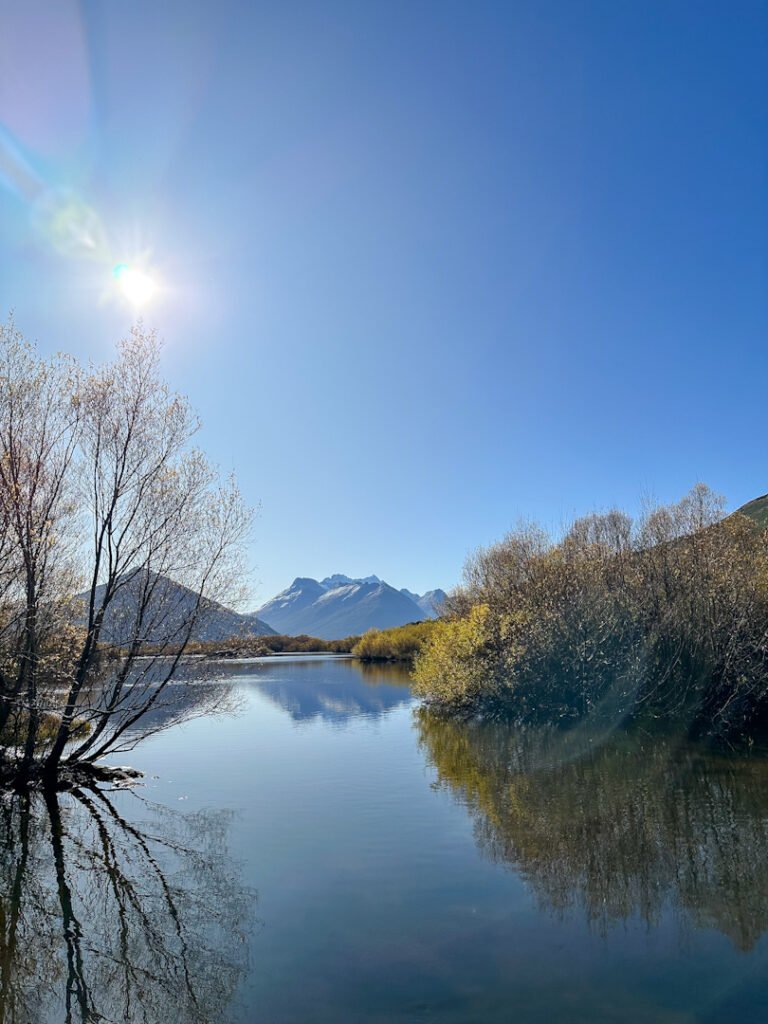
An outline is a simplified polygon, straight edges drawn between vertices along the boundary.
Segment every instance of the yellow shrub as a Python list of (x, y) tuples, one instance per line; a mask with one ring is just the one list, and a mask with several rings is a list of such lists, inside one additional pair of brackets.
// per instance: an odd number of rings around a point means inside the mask
[(436, 626), (435, 621), (425, 621), (385, 630), (370, 630), (362, 636), (352, 649), (352, 654), (362, 660), (377, 661), (411, 661), (418, 653)]
[(465, 618), (437, 622), (415, 663), (413, 674), (415, 693), (440, 703), (449, 703), (455, 705), (470, 704), (481, 695), (487, 696), (493, 688), (496, 671), (496, 646), (493, 642), (489, 606), (481, 604), (473, 607)]

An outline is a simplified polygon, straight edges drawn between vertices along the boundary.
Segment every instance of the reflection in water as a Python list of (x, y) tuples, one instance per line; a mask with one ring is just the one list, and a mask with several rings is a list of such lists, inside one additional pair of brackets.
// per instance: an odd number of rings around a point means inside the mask
[(64, 795), (27, 793), (5, 796), (0, 805), (2, 844), (0, 851), (0, 1024), (120, 1022), (151, 1024), (169, 1019), (200, 1024), (221, 1019), (246, 965), (246, 939), (254, 898), (241, 885), (226, 852), (227, 816), (219, 813), (177, 814), (146, 803), (130, 793), (120, 797), (136, 801), (148, 820), (139, 824), (120, 815), (114, 801), (101, 790), (74, 790)]
[(279, 662), (262, 663), (263, 678), (258, 678), (260, 692), (290, 715), (293, 720), (299, 722), (319, 719), (328, 723), (342, 725), (357, 717), (378, 718), (394, 708), (411, 702), (408, 674), (400, 667), (387, 665), (365, 665), (349, 659), (308, 659), (302, 660), (287, 659)]
[(762, 757), (732, 758), (656, 737), (619, 735), (585, 752), (582, 736), (578, 753), (572, 749), (572, 737), (556, 731), (523, 731), (498, 723), (449, 721), (423, 708), (416, 712), (421, 744), (438, 773), (438, 782), (465, 802), (474, 820), (478, 846), (491, 860), (515, 866), (544, 904), (561, 913), (580, 909), (601, 930), (636, 915), (651, 925), (667, 910), (672, 910), (685, 923), (719, 929), (741, 950), (751, 949), (768, 926), (768, 761)]
[[(332, 724), (343, 725), (356, 718), (377, 718), (397, 707), (411, 702), (410, 678), (403, 666), (387, 664), (371, 665), (340, 657), (295, 656), (223, 661), (190, 661), (180, 669), (177, 680), (169, 686), (164, 704), (153, 709), (141, 719), (141, 737), (196, 717), (235, 713), (243, 708), (243, 686), (256, 684), (261, 694), (288, 713), (295, 722), (319, 720)], [(134, 738), (130, 733), (126, 748), (133, 746)]]

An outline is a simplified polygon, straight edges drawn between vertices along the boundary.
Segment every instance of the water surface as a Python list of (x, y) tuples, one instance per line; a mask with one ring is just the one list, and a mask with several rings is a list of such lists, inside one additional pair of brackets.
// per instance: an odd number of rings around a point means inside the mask
[[(236, 716), (195, 720), (153, 737), (125, 758), (148, 774), (138, 791), (64, 794), (53, 806), (16, 797), (4, 800), (1, 939), (2, 1024), (98, 1020), (303, 1024), (441, 1022), (754, 1022), (768, 1020), (768, 763), (761, 757), (728, 756), (648, 734), (598, 736), (526, 732), (490, 724), (445, 722), (417, 707), (398, 668), (367, 668), (347, 659), (285, 658), (226, 664), (214, 685), (230, 687), (240, 706)], [(213, 670), (196, 665), (198, 680)]]

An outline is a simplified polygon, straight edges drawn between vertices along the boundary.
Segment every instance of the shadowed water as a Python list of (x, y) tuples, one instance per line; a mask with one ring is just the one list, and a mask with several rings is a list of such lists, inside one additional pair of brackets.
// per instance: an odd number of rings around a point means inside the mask
[(195, 665), (186, 700), (203, 702), (209, 686), (229, 689), (238, 714), (189, 722), (153, 737), (130, 754), (130, 762), (148, 773), (137, 792), (71, 792), (52, 799), (9, 795), (0, 806), (3, 824), (0, 864), (0, 1021), (4, 1024), (70, 1021), (291, 1022), (583, 1022), (763, 1022), (768, 1013), (768, 759), (713, 752), (663, 736), (518, 730), (496, 724), (448, 722), (414, 704), (401, 669), (364, 667), (348, 659), (284, 658), (215, 666)]

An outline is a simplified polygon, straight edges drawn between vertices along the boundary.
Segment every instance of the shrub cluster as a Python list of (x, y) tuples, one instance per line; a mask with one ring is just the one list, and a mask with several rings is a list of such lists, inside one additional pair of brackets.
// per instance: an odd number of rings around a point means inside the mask
[(423, 621), (383, 630), (370, 630), (360, 637), (352, 648), (352, 654), (364, 661), (395, 661), (412, 662), (437, 625), (433, 620)]
[(302, 634), (297, 636), (283, 635), (257, 635), (235, 636), (224, 640), (191, 642), (186, 645), (185, 653), (213, 658), (233, 658), (262, 657), (274, 654), (291, 653), (319, 653), (348, 654), (360, 638), (356, 636), (334, 640), (326, 640)]
[(570, 721), (596, 712), (618, 720), (640, 715), (681, 719), (694, 731), (743, 732), (760, 722), (768, 707), (768, 535), (742, 514), (722, 519), (723, 503), (701, 484), (678, 504), (649, 510), (637, 523), (618, 511), (581, 518), (554, 544), (538, 527), (522, 526), (493, 547), (478, 552), (466, 565), (464, 585), (451, 596), (446, 619), (432, 633), (414, 667), (416, 691), (436, 705), (463, 713), (510, 714), (521, 720)]

